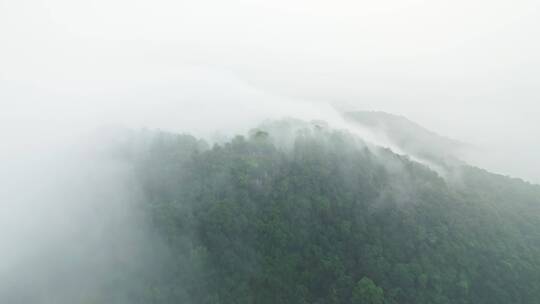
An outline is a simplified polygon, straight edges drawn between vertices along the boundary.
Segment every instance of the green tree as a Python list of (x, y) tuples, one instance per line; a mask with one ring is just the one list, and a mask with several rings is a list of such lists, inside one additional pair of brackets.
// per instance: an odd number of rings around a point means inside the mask
[(356, 285), (352, 293), (352, 304), (384, 304), (384, 294), (383, 289), (379, 287), (369, 278), (363, 277)]

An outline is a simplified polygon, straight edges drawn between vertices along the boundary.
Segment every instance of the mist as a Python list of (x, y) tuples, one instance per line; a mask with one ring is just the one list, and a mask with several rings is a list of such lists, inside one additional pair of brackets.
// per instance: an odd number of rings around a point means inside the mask
[[(110, 279), (107, 269), (121, 260), (133, 272), (141, 271), (149, 260), (147, 228), (137, 206), (144, 197), (133, 181), (133, 167), (102, 155), (109, 143), (100, 137), (120, 129), (147, 129), (190, 134), (213, 143), (245, 133), (265, 121), (287, 118), (324, 121), (336, 129), (346, 130), (371, 143), (403, 154), (399, 147), (378, 133), (348, 123), (339, 112), (343, 110), (382, 111), (403, 116), (440, 135), (474, 146), (462, 160), (487, 170), (540, 184), (540, 39), (540, 4), (536, 1), (473, 1), (431, 2), (419, 0), (368, 2), (341, 0), (331, 2), (298, 0), (286, 1), (185, 1), (101, 0), (85, 2), (62, 0), (0, 0), (0, 221), (0, 282), (0, 292), (18, 297), (24, 278), (35, 277), (27, 303), (77, 303), (79, 294), (70, 294), (67, 282), (86, 286), (90, 294), (98, 293)], [(65, 288), (66, 292), (49, 299), (47, 290)], [(122, 226), (117, 235), (108, 235), (107, 231)], [(70, 256), (70, 261), (44, 259)], [(87, 272), (89, 277), (83, 278), (78, 273)], [(68, 247), (80, 241), (81, 247)], [(96, 256), (100, 248), (109, 248)], [(128, 296), (115, 302), (129, 301)]]
[[(217, 1), (178, 2), (168, 1), (94, 1), (90, 3), (75, 3), (71, 1), (6, 0), (1, 2), (0, 94), (2, 131), (10, 130), (3, 138), (15, 138), (24, 146), (53, 137), (68, 135), (97, 126), (113, 124), (207, 133), (225, 129), (237, 131), (262, 119), (280, 116), (296, 116), (325, 119), (329, 112), (327, 104), (347, 105), (351, 109), (384, 111), (405, 116), (439, 134), (476, 145), (492, 157), (473, 160), (479, 165), (498, 172), (538, 182), (539, 148), (538, 100), (539, 66), (539, 5), (533, 1), (506, 2), (502, 1), (455, 1), (451, 4), (410, 0), (363, 4), (347, 1), (333, 3), (296, 1), (265, 3), (261, 1), (235, 1), (224, 3)], [(2, 151), (11, 150), (12, 144), (6, 144)]]

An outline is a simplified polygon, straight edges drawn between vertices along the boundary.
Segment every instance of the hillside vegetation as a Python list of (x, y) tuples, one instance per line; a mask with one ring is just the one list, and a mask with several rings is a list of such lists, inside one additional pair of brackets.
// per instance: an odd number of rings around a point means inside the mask
[(131, 295), (131, 303), (259, 303), (348, 303), (359, 304), (540, 303), (540, 187), (466, 166), (455, 167), (445, 179), (425, 166), (385, 149), (372, 146), (350, 134), (323, 126), (291, 121), (281, 121), (253, 130), (249, 136), (238, 136), (222, 144), (210, 145), (191, 136), (156, 132), (135, 133), (116, 150), (117, 156), (132, 164), (144, 193), (142, 207), (149, 220), (153, 235), (164, 244), (157, 249), (152, 273), (123, 279), (138, 282)]

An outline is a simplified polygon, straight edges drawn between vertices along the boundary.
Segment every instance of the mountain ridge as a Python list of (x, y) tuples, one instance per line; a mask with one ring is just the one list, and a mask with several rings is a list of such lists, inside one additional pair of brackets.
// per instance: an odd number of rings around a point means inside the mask
[(460, 154), (465, 150), (471, 148), (470, 144), (464, 143), (438, 134), (403, 116), (393, 114), (381, 111), (350, 111), (340, 113), (347, 121), (361, 126), (368, 129), (373, 132), (386, 137), (393, 144), (400, 148), (406, 153), (417, 157), (439, 162), (463, 160)]

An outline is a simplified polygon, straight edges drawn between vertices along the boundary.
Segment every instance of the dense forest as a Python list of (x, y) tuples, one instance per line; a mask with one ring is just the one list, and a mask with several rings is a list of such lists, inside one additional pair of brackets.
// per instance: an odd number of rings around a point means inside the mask
[(148, 220), (152, 236), (160, 241), (149, 269), (118, 279), (118, 285), (131, 285), (127, 303), (199, 303), (203, 304), (254, 303), (348, 303), (359, 304), (540, 303), (540, 186), (494, 174), (466, 165), (450, 168), (443, 174), (388, 149), (373, 146), (346, 132), (332, 129), (323, 124), (286, 120), (266, 124), (247, 134), (213, 145), (192, 136), (150, 131), (133, 132), (115, 146), (114, 156), (131, 164), (144, 193), (140, 206)]

